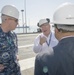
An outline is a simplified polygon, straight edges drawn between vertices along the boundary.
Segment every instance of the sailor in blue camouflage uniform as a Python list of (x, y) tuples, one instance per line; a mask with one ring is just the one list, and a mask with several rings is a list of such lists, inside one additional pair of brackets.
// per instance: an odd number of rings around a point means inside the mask
[(0, 75), (21, 75), (20, 68), (20, 66), (17, 59), (18, 49), (17, 37), (15, 33), (13, 32), (12, 32), (16, 27), (18, 24), (19, 13), (15, 6), (11, 5), (7, 5), (3, 7), (1, 11), (1, 16), (2, 22), (0, 28)]

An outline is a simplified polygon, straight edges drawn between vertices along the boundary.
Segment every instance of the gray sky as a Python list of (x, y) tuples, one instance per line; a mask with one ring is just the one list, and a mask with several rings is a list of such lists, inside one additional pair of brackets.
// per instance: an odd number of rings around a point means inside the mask
[[(37, 23), (40, 19), (45, 18), (50, 18), (52, 22), (52, 17), (55, 10), (59, 5), (65, 2), (70, 2), (74, 3), (74, 0), (26, 0), (26, 12), (27, 25), (34, 26), (36, 26)], [(0, 12), (2, 8), (4, 5), (9, 5), (10, 4), (15, 5), (18, 9), (20, 13), (20, 18), (19, 16), (20, 21), (19, 19), (19, 24), (22, 25), (22, 14), (21, 10), (24, 9), (25, 11), (25, 0), (1, 0), (0, 3)], [(24, 21), (25, 19), (25, 15), (24, 16)], [(24, 14), (25, 14), (25, 12), (23, 12)], [(0, 20), (0, 22), (1, 22), (1, 21)]]

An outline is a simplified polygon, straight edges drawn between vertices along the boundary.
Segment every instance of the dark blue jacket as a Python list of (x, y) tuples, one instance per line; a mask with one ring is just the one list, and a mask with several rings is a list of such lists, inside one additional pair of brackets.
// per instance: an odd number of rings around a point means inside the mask
[(35, 65), (34, 75), (74, 75), (74, 37), (66, 37), (68, 38), (63, 38), (63, 39), (59, 41), (58, 45), (53, 48), (53, 51), (50, 55), (50, 52), (47, 52), (39, 54), (36, 56)]

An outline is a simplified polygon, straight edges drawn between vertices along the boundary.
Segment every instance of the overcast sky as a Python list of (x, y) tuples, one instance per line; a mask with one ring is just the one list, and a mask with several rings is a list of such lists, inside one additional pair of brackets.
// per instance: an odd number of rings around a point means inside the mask
[[(65, 2), (70, 2), (74, 3), (74, 0), (26, 0), (26, 14), (27, 25), (34, 26), (32, 25), (36, 26), (37, 23), (40, 19), (45, 18), (50, 18), (52, 22), (52, 17), (55, 10), (59, 5)], [(22, 25), (22, 12), (21, 11), (22, 9), (25, 10), (25, 0), (1, 0), (0, 3), (0, 12), (1, 10), (4, 5), (8, 5), (11, 4), (16, 6), (20, 13), (19, 22), (20, 25)], [(25, 21), (25, 15), (24, 16), (24, 23)], [(23, 12), (24, 14), (25, 14), (25, 12)], [(1, 20), (0, 22), (1, 24)]]

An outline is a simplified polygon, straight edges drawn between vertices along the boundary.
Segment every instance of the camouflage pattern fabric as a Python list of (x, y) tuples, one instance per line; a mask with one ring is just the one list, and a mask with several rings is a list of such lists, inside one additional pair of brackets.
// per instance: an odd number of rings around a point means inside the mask
[(7, 32), (9, 33), (4, 33), (0, 27), (0, 64), (4, 65), (4, 69), (1, 71), (0, 70), (0, 75), (21, 75), (20, 71), (20, 67), (18, 62), (17, 59), (16, 54), (17, 56), (18, 50), (18, 49), (17, 45), (18, 47), (17, 42), (17, 38), (15, 34), (16, 33)]

